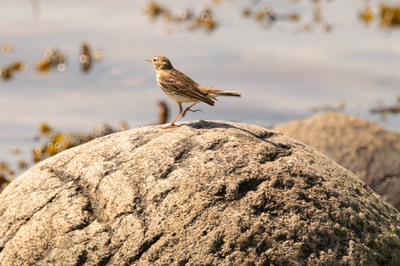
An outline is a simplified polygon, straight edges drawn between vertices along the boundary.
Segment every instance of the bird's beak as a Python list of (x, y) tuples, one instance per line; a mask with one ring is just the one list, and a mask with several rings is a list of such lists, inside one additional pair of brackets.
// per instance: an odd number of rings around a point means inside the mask
[(145, 60), (151, 62), (151, 59), (147, 59)]

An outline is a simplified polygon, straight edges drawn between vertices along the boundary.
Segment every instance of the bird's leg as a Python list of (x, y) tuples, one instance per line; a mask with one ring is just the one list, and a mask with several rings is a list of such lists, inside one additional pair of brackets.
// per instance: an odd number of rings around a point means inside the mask
[(182, 119), (185, 115), (186, 115), (187, 111), (195, 112), (200, 111), (202, 110), (191, 110), (190, 108), (194, 106), (194, 105), (198, 103), (193, 103), (193, 104), (186, 108), (183, 112), (181, 116)]
[(180, 102), (178, 102), (179, 109), (179, 113), (178, 114), (170, 125), (163, 127), (163, 129), (164, 129), (170, 128), (175, 126), (177, 127), (181, 125), (176, 125), (174, 124), (175, 122), (181, 114), (183, 109), (182, 110), (182, 106)]

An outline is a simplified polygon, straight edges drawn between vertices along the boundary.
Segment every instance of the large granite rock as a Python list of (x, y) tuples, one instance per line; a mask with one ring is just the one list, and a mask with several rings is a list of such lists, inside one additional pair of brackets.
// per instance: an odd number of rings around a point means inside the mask
[(354, 173), (370, 186), (387, 201), (400, 211), (400, 134), (389, 131), (373, 123), (363, 119), (339, 113), (323, 113), (307, 119), (289, 122), (276, 128), (285, 134), (300, 141), (325, 154), (340, 164)]
[(263, 128), (245, 124), (201, 121), (166, 130), (156, 126), (140, 128), (107, 136), (69, 150), (39, 163), (10, 184), (0, 195), (0, 265), (242, 265), (398, 265), (400, 258), (400, 214), (354, 175), (325, 156), (294, 140)]

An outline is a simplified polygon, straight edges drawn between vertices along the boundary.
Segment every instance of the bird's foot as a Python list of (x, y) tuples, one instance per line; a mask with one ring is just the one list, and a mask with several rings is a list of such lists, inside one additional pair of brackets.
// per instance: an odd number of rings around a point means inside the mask
[(184, 117), (185, 117), (185, 116), (188, 110), (189, 111), (193, 112), (202, 111), (199, 109), (193, 110), (189, 108), (188, 108), (184, 110), (180, 117), (180, 119)]
[(179, 127), (182, 125), (177, 125), (173, 123), (170, 124), (170, 125), (163, 127), (162, 128), (162, 129), (166, 129), (174, 127)]

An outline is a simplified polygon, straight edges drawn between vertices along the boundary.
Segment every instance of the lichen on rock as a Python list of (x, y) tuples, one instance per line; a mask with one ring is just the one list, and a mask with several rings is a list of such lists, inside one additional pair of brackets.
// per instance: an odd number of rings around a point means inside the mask
[(391, 132), (372, 122), (356, 117), (334, 112), (332, 113), (324, 113), (302, 120), (297, 120), (278, 126), (276, 129), (293, 138), (300, 141), (325, 154), (341, 165), (353, 172), (362, 180), (396, 208), (400, 211), (400, 135), (395, 132)]
[(184, 124), (180, 127), (165, 130), (157, 126), (139, 128), (106, 136), (59, 154), (36, 165), (14, 181), (0, 194), (0, 260), (2, 265), (131, 265), (328, 265), (396, 265), (400, 259), (400, 216), (398, 211), (388, 204), (353, 174), (322, 154), (301, 143), (281, 134), (253, 125), (217, 121), (198, 121)]

